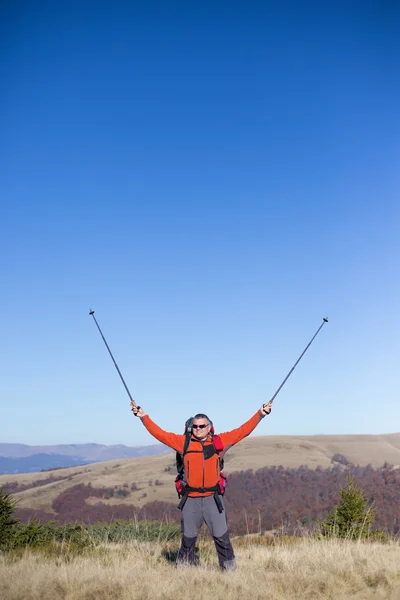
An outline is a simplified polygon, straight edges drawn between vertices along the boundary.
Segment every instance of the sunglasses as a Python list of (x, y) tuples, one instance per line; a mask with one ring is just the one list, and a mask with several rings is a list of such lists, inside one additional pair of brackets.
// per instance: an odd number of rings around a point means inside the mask
[(207, 424), (203, 424), (197, 425), (193, 424), (192, 427), (194, 429), (203, 429), (207, 427), (208, 426)]

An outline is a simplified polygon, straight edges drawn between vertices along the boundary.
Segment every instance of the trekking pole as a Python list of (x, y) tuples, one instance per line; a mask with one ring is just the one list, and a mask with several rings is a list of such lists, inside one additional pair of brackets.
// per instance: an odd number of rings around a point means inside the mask
[(289, 372), (270, 400), (270, 402), (274, 402), (273, 401), (280, 391), (302, 358), (310, 346), (317, 335), (324, 325), (324, 324), (328, 322), (328, 318), (323, 318), (323, 322), (322, 323), (308, 344), (302, 353)]
[(99, 325), (94, 315), (95, 310), (90, 310), (89, 315), (91, 315), (99, 331), (102, 338), (111, 357), (118, 373), (124, 386), (127, 393), (133, 405), (139, 409), (141, 407), (137, 406), (137, 405), (133, 399), (125, 381), (115, 360), (113, 355), (101, 330)]

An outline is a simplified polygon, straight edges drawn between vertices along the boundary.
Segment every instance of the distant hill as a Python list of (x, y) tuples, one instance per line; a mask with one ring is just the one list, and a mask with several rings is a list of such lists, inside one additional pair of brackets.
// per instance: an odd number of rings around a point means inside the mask
[(52, 469), (58, 469), (85, 464), (89, 464), (81, 457), (67, 456), (54, 453), (41, 453), (21, 458), (12, 458), (0, 456), (0, 474), (32, 473)]
[(166, 453), (170, 450), (162, 444), (158, 444), (147, 446), (130, 447), (122, 445), (79, 444), (43, 446), (31, 446), (23, 444), (14, 444), (0, 443), (0, 474), (13, 474), (38, 472), (44, 470), (70, 467), (92, 463), (112, 460), (154, 455)]

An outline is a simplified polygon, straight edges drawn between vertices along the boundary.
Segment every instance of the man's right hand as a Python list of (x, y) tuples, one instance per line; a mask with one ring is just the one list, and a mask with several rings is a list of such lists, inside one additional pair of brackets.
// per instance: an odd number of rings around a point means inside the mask
[(143, 410), (140, 406), (136, 405), (137, 404), (133, 401), (131, 401), (131, 409), (134, 415), (140, 418), (144, 417), (146, 413)]
[(272, 401), (271, 399), (268, 403), (264, 403), (261, 408), (261, 413), (265, 416), (270, 414), (272, 407)]

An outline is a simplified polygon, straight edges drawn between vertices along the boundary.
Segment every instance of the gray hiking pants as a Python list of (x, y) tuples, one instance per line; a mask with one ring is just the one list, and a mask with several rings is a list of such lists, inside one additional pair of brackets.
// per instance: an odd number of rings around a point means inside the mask
[(183, 507), (182, 512), (181, 526), (182, 538), (181, 545), (177, 559), (177, 563), (182, 563), (197, 564), (197, 560), (195, 552), (196, 548), (196, 541), (200, 527), (205, 522), (210, 532), (213, 537), (217, 552), (220, 566), (224, 569), (235, 569), (235, 558), (228, 531), (225, 510), (220, 513), (217, 506), (214, 496), (193, 498), (188, 497)]

